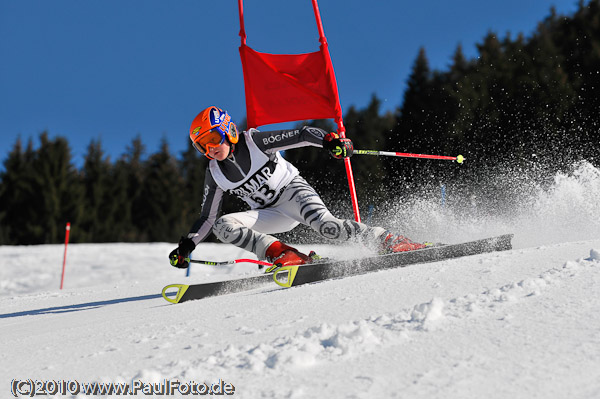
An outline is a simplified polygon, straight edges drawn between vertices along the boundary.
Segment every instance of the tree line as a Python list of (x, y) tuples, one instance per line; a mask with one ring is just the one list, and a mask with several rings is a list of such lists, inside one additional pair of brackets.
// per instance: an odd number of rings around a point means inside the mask
[[(477, 46), (478, 54), (474, 59), (466, 59), (459, 44), (446, 70), (430, 70), (425, 48), (421, 48), (414, 61), (402, 102), (395, 111), (381, 113), (381, 101), (374, 95), (366, 108), (349, 107), (344, 116), (345, 127), (356, 148), (447, 155), (463, 154), (467, 159), (464, 165), (439, 161), (359, 156), (352, 157), (352, 163), (359, 201), (363, 207), (402, 199), (412, 192), (422, 192), (451, 181), (458, 189), (476, 191), (487, 184), (489, 176), (509, 166), (513, 168), (538, 167), (549, 173), (582, 158), (600, 165), (600, 0), (581, 1), (573, 15), (558, 15), (554, 8), (529, 37), (520, 34), (515, 37), (488, 32)], [(73, 165), (68, 141), (60, 136), (52, 140), (46, 131), (39, 136), (39, 146), (35, 149), (31, 139), (25, 146), (19, 138), (4, 162), (4, 170), (0, 175), (0, 245), (60, 243), (64, 238), (64, 226), (69, 220), (73, 227), (72, 242), (174, 242), (188, 229), (200, 210), (206, 161), (190, 146), (178, 156), (173, 156), (165, 140), (157, 152), (147, 155), (141, 137), (135, 138), (120, 158), (113, 162), (104, 154), (100, 141), (92, 140), (88, 147), (83, 166), (78, 169)], [(351, 217), (343, 163), (312, 147), (287, 151), (284, 156), (297, 166), (340, 216)], [(223, 207), (224, 213), (245, 209), (239, 200), (229, 196)], [(335, 126), (328, 120), (301, 122), (333, 131)], [(500, 201), (503, 189), (487, 190), (486, 201)]]

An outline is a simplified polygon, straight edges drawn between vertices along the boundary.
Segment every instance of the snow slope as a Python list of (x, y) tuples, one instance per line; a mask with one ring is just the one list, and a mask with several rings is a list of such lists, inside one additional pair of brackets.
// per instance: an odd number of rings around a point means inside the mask
[[(218, 268), (194, 265), (190, 277), (168, 265), (166, 256), (174, 244), (82, 244), (69, 246), (65, 290), (59, 291), (63, 246), (0, 247), (0, 397), (11, 397), (12, 379), (73, 380), (80, 382), (138, 382), (191, 381), (210, 385), (221, 380), (234, 386), (234, 397), (253, 398), (353, 397), (358, 398), (600, 398), (600, 171), (584, 162), (567, 175), (557, 175), (552, 185), (527, 199), (528, 207), (516, 209), (511, 218), (461, 219), (461, 228), (446, 232), (442, 227), (460, 216), (423, 205), (413, 208), (413, 216), (427, 222), (436, 239), (454, 242), (514, 231), (514, 250), (401, 268), (288, 289), (276, 287), (173, 305), (159, 297), (164, 284), (206, 281), (256, 273), (254, 266), (246, 265)], [(201, 244), (194, 255), (220, 260), (249, 255), (236, 248), (219, 244)], [(320, 245), (306, 247), (332, 257), (357, 257), (359, 249)]]

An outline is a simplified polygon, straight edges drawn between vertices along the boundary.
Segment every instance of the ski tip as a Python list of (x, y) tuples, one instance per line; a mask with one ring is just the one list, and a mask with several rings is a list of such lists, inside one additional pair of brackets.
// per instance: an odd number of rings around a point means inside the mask
[[(187, 290), (189, 286), (190, 285), (182, 284), (172, 284), (163, 288), (162, 293), (163, 298), (167, 301), (171, 303), (179, 303), (181, 299)], [(169, 297), (172, 296), (172, 292), (170, 296), (166, 291), (173, 288), (177, 289), (174, 299)]]

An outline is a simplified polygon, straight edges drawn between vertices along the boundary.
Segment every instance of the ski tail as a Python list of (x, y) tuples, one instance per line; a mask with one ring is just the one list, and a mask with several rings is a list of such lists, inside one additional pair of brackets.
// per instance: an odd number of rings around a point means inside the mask
[[(189, 285), (183, 284), (172, 284), (163, 288), (162, 293), (163, 298), (169, 302), (172, 303), (179, 303), (189, 287)], [(166, 291), (172, 288), (177, 288), (177, 292), (176, 293), (175, 298), (170, 298)]]
[[(300, 266), (286, 266), (278, 269), (274, 271), (273, 275), (273, 279), (275, 283), (282, 287), (287, 288), (291, 287), (293, 283), (297, 273)], [(280, 280), (280, 278), (284, 276), (279, 276), (279, 272), (286, 272), (287, 276), (285, 280)]]

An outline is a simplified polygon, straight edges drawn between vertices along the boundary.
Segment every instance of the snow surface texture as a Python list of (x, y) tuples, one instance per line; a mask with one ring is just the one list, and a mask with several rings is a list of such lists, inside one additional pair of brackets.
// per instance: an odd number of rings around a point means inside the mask
[[(600, 171), (584, 162), (567, 175), (556, 175), (552, 186), (540, 190), (508, 218), (460, 217), (434, 203), (412, 204), (411, 218), (419, 227), (405, 233), (419, 240), (432, 230), (435, 239), (451, 243), (511, 232), (515, 233), (514, 250), (395, 269), (287, 289), (274, 287), (173, 305), (159, 296), (166, 284), (211, 281), (259, 273), (253, 265), (243, 264), (218, 268), (194, 265), (188, 279), (183, 271), (169, 267), (166, 257), (175, 244), (82, 244), (69, 246), (64, 290), (58, 290), (64, 246), (0, 247), (0, 397), (9, 397), (12, 379), (75, 380), (82, 382), (159, 382), (165, 379), (213, 383), (223, 380), (235, 387), (234, 397), (247, 398), (352, 398), (600, 398)], [(194, 256), (219, 260), (252, 256), (236, 248), (219, 244), (201, 244)], [(315, 249), (326, 256), (347, 258), (364, 255), (359, 247), (303, 246), (302, 250)]]

